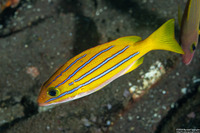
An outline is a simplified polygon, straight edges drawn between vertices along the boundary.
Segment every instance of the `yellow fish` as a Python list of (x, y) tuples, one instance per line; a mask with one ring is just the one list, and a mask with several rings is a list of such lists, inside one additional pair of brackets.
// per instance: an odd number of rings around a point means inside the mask
[(85, 51), (74, 57), (68, 61), (55, 72), (43, 85), (40, 92), (38, 99), (38, 103), (40, 106), (44, 106), (61, 103), (77, 99), (84, 96), (88, 95), (102, 88), (117, 78), (135, 69), (143, 63), (143, 55), (152, 50), (166, 50), (171, 51), (182, 54), (184, 53), (174, 37), (174, 19), (171, 19), (164, 24), (157, 30), (144, 40), (137, 36), (132, 36), (122, 37), (113, 41), (91, 48)]

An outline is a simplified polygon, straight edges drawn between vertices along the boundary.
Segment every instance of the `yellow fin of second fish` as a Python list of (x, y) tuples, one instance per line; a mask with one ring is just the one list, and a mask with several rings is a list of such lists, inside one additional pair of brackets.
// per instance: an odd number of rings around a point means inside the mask
[(189, 17), (191, 9), (192, 0), (187, 1), (189, 2), (187, 15), (187, 22), (189, 19)]
[(135, 60), (135, 62), (131, 67), (131, 68), (127, 70), (125, 74), (126, 74), (132, 71), (138, 67), (143, 63), (144, 57), (139, 58), (136, 62)]

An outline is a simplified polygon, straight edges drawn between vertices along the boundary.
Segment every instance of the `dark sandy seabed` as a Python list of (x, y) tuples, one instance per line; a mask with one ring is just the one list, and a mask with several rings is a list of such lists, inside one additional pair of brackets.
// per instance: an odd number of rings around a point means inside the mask
[[(51, 108), (44, 108), (38, 107), (36, 100), (42, 83), (60, 66), (72, 57), (85, 50), (92, 47), (118, 38), (122, 36), (133, 35), (137, 35), (145, 38), (158, 28), (162, 24), (170, 18), (176, 18), (176, 37), (178, 37), (179, 27), (178, 29), (177, 18), (178, 2), (174, 0), (84, 0), (21, 0), (20, 4), (15, 8), (8, 8), (0, 14), (0, 72), (1, 76), (0, 85), (0, 133), (7, 133), (102, 133), (106, 132), (113, 133), (175, 133), (177, 128), (186, 128), (195, 129), (200, 128), (200, 51), (198, 47), (193, 60), (189, 66), (185, 66), (181, 61), (180, 55), (166, 51), (153, 51), (145, 55), (144, 63), (139, 68), (132, 72), (119, 78), (99, 91), (86, 97), (67, 103), (61, 104)], [(157, 61), (161, 62), (164, 66), (166, 72), (159, 81), (152, 85), (150, 90), (146, 91), (144, 95), (137, 100), (133, 100), (129, 92), (130, 84), (139, 85), (140, 71), (147, 72), (150, 66)], [(186, 1), (183, 1), (179, 4), (184, 8)]]

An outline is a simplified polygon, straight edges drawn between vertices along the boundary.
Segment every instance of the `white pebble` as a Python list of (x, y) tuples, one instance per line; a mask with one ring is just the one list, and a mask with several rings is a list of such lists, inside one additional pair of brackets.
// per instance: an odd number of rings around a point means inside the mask
[(111, 121), (109, 120), (107, 120), (106, 125), (108, 125), (108, 127), (111, 123)]
[(133, 117), (132, 116), (128, 116), (128, 120), (131, 121), (133, 120)]
[(156, 112), (154, 115), (154, 117), (157, 117), (158, 116)]
[(46, 129), (49, 130), (50, 130), (50, 126), (47, 126)]
[(107, 105), (108, 110), (109, 110), (113, 107), (112, 106), (109, 102)]
[(138, 86), (133, 86), (129, 88), (130, 93), (134, 93), (137, 87)]
[(132, 83), (130, 82), (127, 83), (129, 84), (127, 85), (132, 86)]
[(166, 91), (164, 90), (161, 92), (164, 94), (166, 94)]
[(85, 126), (88, 127), (91, 125), (90, 121), (88, 119), (84, 118), (82, 120)]
[(182, 88), (181, 91), (181, 93), (186, 94), (187, 92), (187, 88)]
[(171, 105), (171, 108), (174, 108), (175, 106), (175, 104), (173, 102)]
[(167, 109), (166, 106), (165, 107), (163, 104), (162, 109), (166, 110)]
[(28, 48), (28, 45), (26, 44), (23, 46), (26, 48)]
[(32, 8), (32, 5), (28, 5), (27, 7), (28, 9)]

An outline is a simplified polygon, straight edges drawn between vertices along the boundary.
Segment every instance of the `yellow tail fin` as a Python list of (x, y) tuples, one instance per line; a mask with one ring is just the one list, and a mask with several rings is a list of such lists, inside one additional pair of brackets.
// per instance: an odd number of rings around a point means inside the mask
[(151, 34), (148, 38), (143, 41), (149, 45), (147, 46), (151, 48), (151, 50), (165, 50), (174, 52), (182, 54), (184, 54), (184, 53), (181, 47), (177, 42), (174, 36), (174, 19), (171, 19), (169, 20), (162, 25), (161, 27)]

